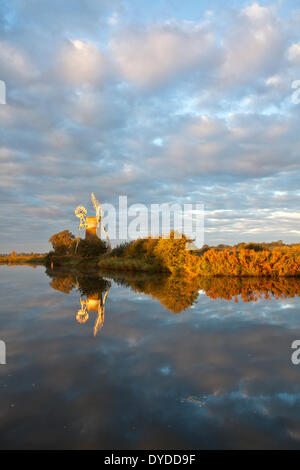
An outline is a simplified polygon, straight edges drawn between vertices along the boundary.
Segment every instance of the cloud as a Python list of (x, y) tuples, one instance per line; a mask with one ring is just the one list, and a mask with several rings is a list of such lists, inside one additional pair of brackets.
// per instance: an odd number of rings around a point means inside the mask
[[(92, 190), (102, 202), (116, 203), (119, 194), (128, 194), (129, 203), (204, 202), (207, 212), (207, 236), (210, 243), (253, 238), (257, 241), (277, 239), (298, 241), (298, 219), (286, 216), (279, 225), (271, 212), (293, 214), (299, 206), (299, 106), (293, 105), (291, 83), (299, 79), (298, 42), (295, 16), (282, 14), (280, 8), (263, 6), (261, 2), (249, 3), (246, 7), (221, 9), (204, 3), (203, 8), (214, 10), (208, 16), (192, 6), (190, 17), (175, 9), (172, 16), (145, 5), (142, 15), (134, 14), (135, 8), (127, 3), (100, 1), (49, 2), (4, 0), (3, 13), (0, 23), (0, 79), (7, 81), (7, 105), (0, 107), (1, 170), (0, 193), (4, 248), (12, 249), (26, 241), (28, 248), (45, 250), (49, 248), (46, 240), (56, 231), (66, 229), (77, 230), (77, 221), (73, 214), (75, 206), (89, 202)], [(19, 233), (12, 231), (17, 217), (19, 230), (27, 234), (18, 242)], [(59, 208), (59, 218), (49, 216)]]
[(269, 75), (277, 70), (279, 64), (282, 60), (285, 43), (285, 36), (280, 21), (274, 15), (271, 8), (261, 6), (256, 2), (235, 14), (232, 20), (232, 26), (229, 33), (224, 39), (224, 63), (221, 70), (221, 78), (228, 87), (234, 84), (247, 84), (251, 80), (255, 80), (258, 73), (260, 77)]
[(212, 62), (217, 60), (218, 52), (216, 41), (212, 33), (205, 30), (198, 26), (193, 26), (189, 29), (179, 24), (175, 24), (161, 25), (145, 31), (137, 28), (131, 28), (112, 39), (110, 45), (113, 56), (124, 78), (132, 83), (146, 87), (150, 87), (166, 83), (171, 78), (189, 71), (197, 67), (197, 70), (204, 70)]
[(7, 41), (0, 40), (0, 52), (1, 74), (1, 79), (9, 81), (16, 81), (16, 82), (33, 80), (37, 78), (39, 74), (38, 70), (34, 64), (31, 61), (28, 55), (24, 52), (20, 50), (15, 46)]
[[(170, 136), (163, 152), (157, 156), (150, 157), (149, 164), (155, 168), (159, 168), (161, 176), (165, 170), (165, 177), (178, 175), (193, 176), (208, 174), (226, 174), (242, 178), (261, 177), (270, 175), (286, 169), (293, 169), (300, 168), (296, 149), (299, 145), (295, 134), (298, 123), (284, 117), (271, 118), (267, 116), (233, 114), (227, 119), (218, 119), (205, 116), (192, 119), (180, 129)], [(296, 141), (292, 147), (289, 138)], [(286, 155), (283, 162), (282, 154)]]
[(78, 39), (69, 40), (62, 48), (59, 54), (56, 65), (58, 72), (65, 82), (69, 85), (97, 84), (99, 85), (104, 79), (108, 71), (108, 62), (104, 55), (97, 46), (96, 44)]
[(289, 61), (293, 63), (293, 64), (300, 65), (300, 43), (295, 43), (291, 45), (288, 50), (288, 57)]

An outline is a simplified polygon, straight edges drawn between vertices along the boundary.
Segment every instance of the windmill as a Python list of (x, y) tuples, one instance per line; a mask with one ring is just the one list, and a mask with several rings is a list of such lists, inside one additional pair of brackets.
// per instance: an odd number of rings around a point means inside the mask
[[(108, 234), (103, 223), (103, 219), (102, 208), (100, 203), (95, 196), (93, 192), (91, 195), (92, 202), (95, 209), (96, 216), (92, 217), (87, 217), (87, 209), (83, 206), (78, 206), (75, 210), (75, 215), (80, 219), (79, 226), (79, 237), (81, 234), (81, 229), (85, 229), (85, 239), (90, 240), (97, 239), (101, 237), (101, 229), (106, 237), (108, 248), (110, 251), (111, 246)], [(100, 225), (100, 237), (97, 233), (97, 229)], [(75, 253), (77, 250), (78, 244), (81, 238), (79, 238), (76, 248)]]

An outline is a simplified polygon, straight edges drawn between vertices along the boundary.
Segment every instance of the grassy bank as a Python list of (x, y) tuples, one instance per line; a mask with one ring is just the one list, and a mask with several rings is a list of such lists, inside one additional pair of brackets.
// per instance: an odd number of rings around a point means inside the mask
[(18, 255), (14, 256), (8, 255), (4, 255), (0, 256), (0, 265), (45, 265), (46, 261), (46, 255), (44, 254), (31, 254), (29, 255)]
[(115, 257), (107, 257), (99, 260), (98, 265), (101, 269), (108, 270), (125, 271), (129, 271), (154, 272), (152, 273), (159, 272), (168, 272), (168, 270), (159, 265), (150, 262), (145, 259)]

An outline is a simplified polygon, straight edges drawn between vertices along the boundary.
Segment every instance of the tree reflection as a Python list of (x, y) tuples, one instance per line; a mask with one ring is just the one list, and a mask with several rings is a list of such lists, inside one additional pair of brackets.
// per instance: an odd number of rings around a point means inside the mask
[(279, 279), (251, 277), (247, 278), (231, 278), (221, 277), (219, 278), (201, 278), (199, 281), (199, 288), (203, 290), (207, 296), (213, 299), (220, 299), (239, 301), (239, 298), (245, 302), (254, 302), (260, 299), (270, 300), (273, 298), (278, 299), (282, 298), (300, 296), (300, 278), (289, 278), (283, 277)]
[(118, 283), (131, 288), (136, 292), (151, 295), (151, 297), (157, 299), (165, 308), (173, 313), (181, 313), (195, 303), (197, 299), (199, 290), (198, 283), (195, 279), (188, 279), (176, 276), (156, 275), (144, 275), (129, 273), (124, 276), (122, 272), (122, 277), (118, 277), (114, 276), (114, 280)]
[[(110, 273), (105, 273), (106, 277), (113, 279), (116, 283), (130, 288), (136, 292), (148, 295), (157, 300), (168, 310), (174, 313), (181, 313), (194, 304), (197, 300), (200, 290), (212, 299), (221, 299), (232, 301), (256, 302), (260, 299), (268, 300), (300, 296), (300, 278), (283, 278), (279, 279), (263, 278), (245, 278), (211, 277), (191, 278), (185, 277), (140, 273)], [(47, 274), (52, 278), (50, 284), (52, 288), (67, 294), (74, 288), (78, 289), (80, 296), (80, 308), (77, 313), (76, 318), (79, 323), (84, 323), (88, 321), (90, 312), (97, 312), (94, 328), (94, 336), (104, 325), (105, 303), (111, 284), (109, 280), (105, 279), (99, 274), (89, 275), (64, 273), (47, 270)]]
[(164, 307), (174, 313), (178, 313), (182, 312), (195, 303), (201, 290), (207, 296), (214, 300), (219, 299), (238, 302), (238, 301), (253, 302), (263, 299), (268, 300), (299, 296), (300, 294), (300, 278), (283, 278), (279, 279), (263, 278), (249, 278), (209, 277), (194, 278), (171, 276), (142, 276), (138, 274), (129, 273), (125, 276), (122, 272), (122, 275), (114, 276), (115, 281), (123, 285), (130, 287), (136, 292), (147, 294), (159, 300)]

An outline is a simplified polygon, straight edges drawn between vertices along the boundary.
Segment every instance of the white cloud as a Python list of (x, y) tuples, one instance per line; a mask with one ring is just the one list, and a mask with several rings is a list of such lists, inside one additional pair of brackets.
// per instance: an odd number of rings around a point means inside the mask
[(113, 13), (108, 19), (108, 23), (110, 26), (114, 26), (118, 25), (120, 21), (120, 17), (118, 12), (113, 12)]
[(259, 4), (255, 2), (247, 7), (245, 7), (242, 13), (246, 16), (253, 21), (257, 23), (259, 22), (263, 24), (267, 21), (269, 21), (272, 17), (270, 10), (268, 8), (260, 6)]
[(192, 28), (188, 30), (177, 25), (164, 25), (166, 26), (155, 27), (146, 31), (135, 29), (131, 29), (119, 36), (114, 38), (110, 44), (113, 55), (124, 78), (129, 81), (142, 86), (151, 86), (166, 82), (169, 78), (195, 67), (201, 68), (205, 66), (214, 59), (217, 53), (217, 48), (213, 34), (204, 31), (198, 28)]
[(258, 6), (257, 2), (239, 12), (233, 22), (232, 28), (228, 36), (224, 38), (225, 60), (221, 72), (221, 76), (226, 84), (232, 85), (236, 83), (243, 84), (248, 81), (256, 78), (258, 73), (262, 76), (268, 76), (271, 72), (276, 70), (282, 59), (282, 53), (285, 42), (285, 38), (280, 23), (270, 8)]
[(104, 55), (94, 43), (85, 41), (78, 39), (70, 40), (61, 48), (57, 62), (57, 68), (58, 72), (67, 83), (71, 85), (94, 84), (100, 83), (104, 79), (108, 72), (108, 62)]
[(282, 77), (281, 77), (278, 75), (274, 75), (272, 76), (267, 78), (266, 81), (266, 85), (272, 87), (279, 87), (282, 83)]
[(290, 46), (287, 53), (289, 61), (297, 65), (299, 65), (300, 63), (300, 41), (299, 43), (295, 43)]
[(14, 45), (6, 41), (0, 40), (0, 49), (1, 79), (8, 80), (12, 80), (16, 82), (32, 80), (38, 77), (39, 73), (35, 65), (31, 61), (27, 54), (21, 51)]

